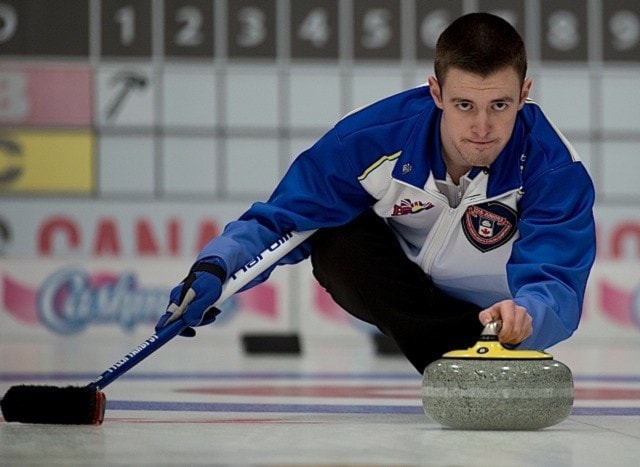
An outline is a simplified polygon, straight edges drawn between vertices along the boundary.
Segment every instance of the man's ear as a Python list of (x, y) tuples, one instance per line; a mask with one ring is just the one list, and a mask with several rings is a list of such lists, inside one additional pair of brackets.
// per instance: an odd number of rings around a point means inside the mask
[(438, 80), (433, 76), (429, 76), (427, 81), (428, 81), (430, 92), (432, 96), (437, 107), (441, 109), (443, 108), (441, 89)]
[(532, 79), (530, 78), (526, 78), (523, 83), (520, 95), (520, 100), (518, 108), (520, 110), (524, 106), (525, 102), (529, 95), (532, 85)]

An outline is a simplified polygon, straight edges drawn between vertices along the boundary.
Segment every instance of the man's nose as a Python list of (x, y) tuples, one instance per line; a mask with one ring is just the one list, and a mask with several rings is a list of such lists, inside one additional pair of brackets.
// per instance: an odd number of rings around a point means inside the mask
[(488, 136), (491, 130), (491, 124), (489, 115), (485, 112), (478, 112), (474, 121), (472, 130), (480, 137), (484, 137)]

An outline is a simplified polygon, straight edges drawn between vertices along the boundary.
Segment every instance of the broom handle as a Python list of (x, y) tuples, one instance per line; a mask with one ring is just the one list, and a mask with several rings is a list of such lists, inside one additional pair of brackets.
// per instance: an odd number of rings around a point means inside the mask
[[(218, 306), (281, 259), (313, 234), (315, 230), (300, 232), (291, 232), (284, 235), (228, 278), (223, 285), (220, 298), (212, 306)], [(182, 320), (178, 319), (158, 331), (108, 369), (88, 385), (99, 390), (103, 389), (179, 334), (187, 327)]]

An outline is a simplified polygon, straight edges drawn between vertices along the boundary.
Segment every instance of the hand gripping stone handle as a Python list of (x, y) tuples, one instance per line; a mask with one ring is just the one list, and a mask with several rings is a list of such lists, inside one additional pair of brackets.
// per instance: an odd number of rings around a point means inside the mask
[[(228, 278), (223, 285), (220, 298), (215, 302), (214, 306), (219, 306), (226, 300), (272, 266), (316, 232), (314, 230), (299, 232), (289, 232), (281, 237)], [(158, 331), (108, 369), (88, 385), (99, 390), (104, 388), (157, 350), (170, 340), (175, 337), (187, 327), (183, 321), (177, 320)]]

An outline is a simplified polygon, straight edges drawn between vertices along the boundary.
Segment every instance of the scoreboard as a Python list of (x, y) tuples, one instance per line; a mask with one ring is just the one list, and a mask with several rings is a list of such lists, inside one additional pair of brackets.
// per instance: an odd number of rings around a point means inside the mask
[(505, 0), (226, 0), (1, 0), (0, 5), (0, 57), (67, 57), (88, 58), (96, 54), (100, 59), (130, 57), (143, 60), (158, 56), (164, 59), (191, 58), (206, 60), (238, 59), (293, 60), (428, 60), (432, 58), (436, 39), (443, 28), (456, 17), (471, 10), (490, 11), (507, 18), (523, 35), (534, 60), (548, 61), (569, 60), (573, 61), (640, 62), (640, 8), (637, 0), (541, 0), (537, 1)]
[[(436, 39), (445, 26), (462, 13), (485, 10), (501, 15), (518, 29), (527, 43), (531, 72), (542, 84), (542, 102), (558, 113), (559, 125), (585, 154), (602, 198), (608, 194), (637, 199), (635, 185), (612, 181), (630, 171), (618, 168), (632, 160), (631, 148), (640, 143), (640, 98), (635, 86), (640, 64), (640, 0), (108, 0), (0, 0), (0, 193), (17, 197), (55, 194), (97, 198), (190, 199), (229, 201), (266, 197), (297, 153), (309, 145), (339, 118), (353, 108), (424, 82), (431, 69)], [(609, 167), (604, 155), (614, 151), (618, 166)], [(548, 91), (557, 85), (565, 87), (555, 94)]]

